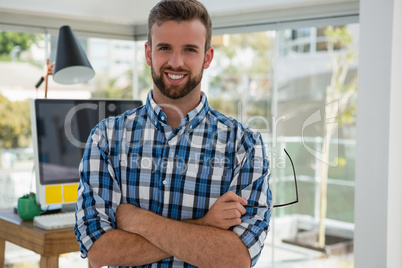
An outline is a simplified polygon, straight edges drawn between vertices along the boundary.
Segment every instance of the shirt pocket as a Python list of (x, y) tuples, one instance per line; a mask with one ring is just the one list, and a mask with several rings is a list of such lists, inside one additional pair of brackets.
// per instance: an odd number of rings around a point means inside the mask
[(225, 181), (224, 176), (216, 175), (201, 174), (190, 171), (187, 171), (182, 177), (183, 202), (183, 206), (189, 207), (193, 207), (197, 209), (205, 209), (209, 210), (216, 200), (226, 192), (228, 188)]

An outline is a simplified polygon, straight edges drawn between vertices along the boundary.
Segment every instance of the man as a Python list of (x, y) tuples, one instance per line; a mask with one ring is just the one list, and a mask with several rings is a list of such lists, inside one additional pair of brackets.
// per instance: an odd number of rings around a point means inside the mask
[[(81, 180), (78, 195), (75, 231), (83, 257), (88, 256), (93, 267), (110, 266), (175, 267), (249, 267), (255, 264), (261, 252), (268, 230), (270, 215), (268, 205), (273, 201), (268, 185), (269, 170), (268, 162), (260, 134), (252, 131), (233, 119), (226, 117), (209, 107), (206, 96), (201, 92), (201, 80), (204, 69), (208, 68), (215, 52), (211, 46), (211, 22), (205, 7), (196, 0), (162, 0), (150, 12), (148, 24), (148, 41), (145, 46), (145, 55), (152, 72), (154, 87), (149, 94), (145, 105), (116, 117), (102, 121), (91, 132), (80, 167)], [(247, 206), (266, 206), (261, 209)]]

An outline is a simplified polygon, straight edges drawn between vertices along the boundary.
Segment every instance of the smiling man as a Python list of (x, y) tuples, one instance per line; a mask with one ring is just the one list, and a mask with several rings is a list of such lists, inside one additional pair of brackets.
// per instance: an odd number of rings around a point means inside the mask
[(210, 47), (204, 52), (205, 35), (199, 35), (200, 32), (206, 32), (205, 26), (198, 20), (182, 22), (168, 21), (159, 26), (152, 27), (152, 32), (153, 42), (146, 43), (146, 56), (147, 62), (151, 67), (152, 77), (156, 87), (160, 93), (171, 99), (179, 99), (185, 97), (192, 92), (196, 95), (199, 102), (200, 90), (200, 85), (204, 68), (208, 68), (213, 56), (213, 48)]
[(151, 66), (152, 77), (154, 82), (153, 98), (156, 103), (173, 105), (167, 112), (168, 124), (174, 129), (179, 126), (182, 117), (195, 108), (200, 103), (201, 89), (201, 81), (204, 69), (208, 68), (213, 58), (214, 51), (212, 47), (205, 48), (207, 32), (206, 28), (200, 20), (182, 21), (179, 22), (171, 20), (163, 22), (160, 26), (156, 21), (151, 28), (151, 39), (145, 44), (145, 51), (147, 63)]
[[(88, 257), (93, 267), (109, 266), (170, 267), (247, 267), (254, 266), (260, 255), (268, 231), (270, 211), (265, 205), (273, 201), (268, 185), (269, 165), (261, 135), (247, 128), (237, 121), (223, 115), (209, 107), (206, 95), (201, 90), (202, 71), (209, 67), (214, 55), (211, 45), (212, 27), (210, 18), (204, 6), (196, 0), (161, 0), (150, 12), (148, 24), (148, 41), (145, 46), (146, 61), (151, 68), (154, 85), (150, 91), (145, 105), (99, 123), (90, 134), (80, 167), (81, 179), (78, 194), (75, 231), (83, 257)], [(261, 208), (244, 207), (248, 204)]]

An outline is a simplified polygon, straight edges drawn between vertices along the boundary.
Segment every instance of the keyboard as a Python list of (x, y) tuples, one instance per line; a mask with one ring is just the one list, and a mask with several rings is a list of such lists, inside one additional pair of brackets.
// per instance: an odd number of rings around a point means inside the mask
[(34, 225), (43, 229), (49, 230), (54, 229), (69, 228), (74, 227), (75, 223), (75, 212), (60, 212), (62, 213), (49, 214), (41, 215), (34, 217), (33, 222)]

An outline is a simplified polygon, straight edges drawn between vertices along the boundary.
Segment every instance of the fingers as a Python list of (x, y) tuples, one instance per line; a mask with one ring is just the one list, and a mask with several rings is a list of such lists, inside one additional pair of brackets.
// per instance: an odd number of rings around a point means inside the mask
[(240, 217), (246, 213), (246, 210), (244, 206), (238, 202), (227, 202), (224, 207), (224, 211), (235, 211), (239, 212), (238, 218), (239, 217)]
[(241, 197), (235, 194), (234, 192), (228, 191), (218, 199), (219, 201), (224, 202), (238, 202), (242, 205), (244, 206), (247, 205), (247, 199)]
[(226, 210), (222, 212), (222, 217), (224, 220), (228, 220), (237, 218), (241, 218), (241, 216), (245, 213), (242, 213), (238, 210), (233, 209), (231, 210)]
[(240, 211), (236, 209), (226, 209), (228, 208), (222, 209), (221, 205), (216, 207), (213, 207), (203, 218), (203, 223), (206, 225), (212, 226), (223, 229), (227, 229), (233, 226), (235, 226), (241, 223), (241, 215), (242, 215)]
[[(230, 191), (228, 191), (228, 192), (221, 196), (217, 201), (217, 202), (221, 207), (222, 212), (226, 211), (228, 215), (232, 215), (235, 217), (228, 217), (231, 218), (240, 217), (246, 213), (246, 210), (244, 206), (248, 204), (246, 199), (241, 197)], [(236, 215), (239, 214), (241, 215)]]
[(239, 196), (234, 193), (229, 191), (220, 197), (212, 207), (205, 217), (204, 219), (206, 224), (223, 229), (227, 229), (233, 226), (239, 225), (241, 222), (241, 218), (246, 212), (245, 205), (247, 204), (247, 200)]

